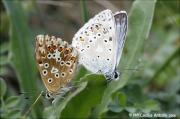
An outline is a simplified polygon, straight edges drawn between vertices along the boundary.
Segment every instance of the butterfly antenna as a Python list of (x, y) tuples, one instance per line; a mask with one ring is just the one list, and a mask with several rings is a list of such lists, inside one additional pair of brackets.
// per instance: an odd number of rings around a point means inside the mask
[(134, 70), (139, 71), (139, 69), (121, 69), (124, 70)]
[(41, 92), (33, 103), (25, 113), (22, 118), (24, 119), (30, 112), (34, 106), (40, 98), (42, 96), (43, 92), (42, 90)]

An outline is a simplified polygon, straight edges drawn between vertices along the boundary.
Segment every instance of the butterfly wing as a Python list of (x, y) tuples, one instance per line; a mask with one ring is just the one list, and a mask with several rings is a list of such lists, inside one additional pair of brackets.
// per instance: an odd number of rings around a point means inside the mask
[(115, 25), (113, 13), (109, 10), (104, 10), (91, 19), (77, 32), (73, 38), (72, 45), (72, 46), (76, 48), (79, 54), (79, 63), (84, 65), (87, 69), (94, 73), (100, 72), (107, 75), (111, 74), (114, 70), (115, 58), (115, 49), (113, 48), (115, 45), (116, 44), (115, 39)]
[(41, 77), (45, 86), (50, 93), (54, 94), (58, 94), (61, 88), (67, 85), (71, 80), (75, 71), (77, 60), (77, 54), (74, 48), (69, 45), (68, 44), (67, 42), (63, 41), (59, 38), (55, 38), (54, 36), (51, 37), (47, 35), (46, 36), (42, 35), (38, 35), (36, 38), (36, 59), (38, 68), (41, 75)]
[(116, 59), (117, 59), (115, 67), (117, 67), (119, 63), (122, 53), (125, 41), (126, 33), (127, 33), (127, 29), (128, 23), (127, 25), (128, 21), (127, 14), (125, 11), (119, 11), (121, 12), (117, 12), (114, 16), (116, 27), (116, 32), (117, 44), (116, 49), (117, 47), (116, 54)]

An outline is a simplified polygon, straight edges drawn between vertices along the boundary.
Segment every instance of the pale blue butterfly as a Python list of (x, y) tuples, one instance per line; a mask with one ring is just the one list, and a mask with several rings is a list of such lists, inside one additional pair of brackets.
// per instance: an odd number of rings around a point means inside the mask
[(127, 25), (128, 21), (127, 14), (125, 11), (121, 11), (114, 14), (113, 14), (111, 10), (104, 10), (92, 18), (74, 35), (72, 43), (72, 46), (76, 48), (78, 52), (79, 56), (79, 64), (81, 64), (86, 68), (93, 73), (101, 73), (105, 75), (106, 79), (118, 79), (119, 74), (117, 71), (117, 67), (119, 63), (123, 49), (125, 41), (125, 39), (127, 31)]

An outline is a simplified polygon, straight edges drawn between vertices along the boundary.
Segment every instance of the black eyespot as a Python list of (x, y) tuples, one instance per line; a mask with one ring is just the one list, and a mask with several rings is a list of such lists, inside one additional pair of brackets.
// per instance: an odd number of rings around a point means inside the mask
[(100, 57), (99, 55), (98, 58)]
[(88, 49), (90, 46), (87, 46)]
[(63, 73), (62, 71), (61, 76), (64, 77), (65, 75), (64, 71)]
[(107, 40), (104, 40), (104, 42), (107, 42)]
[(49, 66), (48, 62), (47, 64), (46, 62), (44, 65), (45, 68), (48, 68)]
[(44, 69), (42, 72), (45, 77), (48, 73), (48, 71)]
[(111, 49), (108, 50), (111, 51)]
[(93, 38), (96, 39), (96, 37)]
[(58, 58), (58, 62), (60, 59), (61, 58)]
[(55, 54), (53, 54), (53, 57), (55, 57)]
[(108, 59), (107, 59), (108, 61), (110, 60)]
[(69, 71), (70, 75), (73, 71), (71, 68)]
[(70, 63), (72, 62), (68, 61), (67, 60), (66, 65), (70, 66), (72, 64)]
[(51, 56), (51, 54), (48, 54), (49, 59)]
[(112, 28), (110, 27), (109, 27), (110, 29)]
[(42, 72), (45, 74), (48, 72), (45, 70)]
[(81, 49), (81, 52), (85, 51), (83, 50), (85, 49)]
[(87, 31), (84, 32), (87, 33)]
[(88, 42), (92, 42), (92, 40), (91, 40)]
[(63, 65), (64, 65), (64, 61), (61, 61), (60, 64)]
[(97, 35), (100, 36), (100, 34)]
[(52, 83), (53, 80), (51, 79), (53, 78), (49, 78), (48, 81), (48, 83)]

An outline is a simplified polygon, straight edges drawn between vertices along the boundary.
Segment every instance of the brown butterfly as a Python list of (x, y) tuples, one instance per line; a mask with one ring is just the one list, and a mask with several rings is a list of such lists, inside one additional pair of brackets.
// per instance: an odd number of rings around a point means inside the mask
[(37, 64), (42, 80), (48, 92), (48, 94), (47, 92), (48, 97), (54, 97), (54, 96), (59, 94), (63, 89), (67, 87), (69, 83), (72, 79), (76, 68), (77, 62), (77, 53), (75, 49), (65, 41), (61, 41), (63, 40), (61, 38), (57, 38), (53, 36), (43, 35), (38, 35), (36, 38), (36, 50), (35, 48), (36, 60)]

